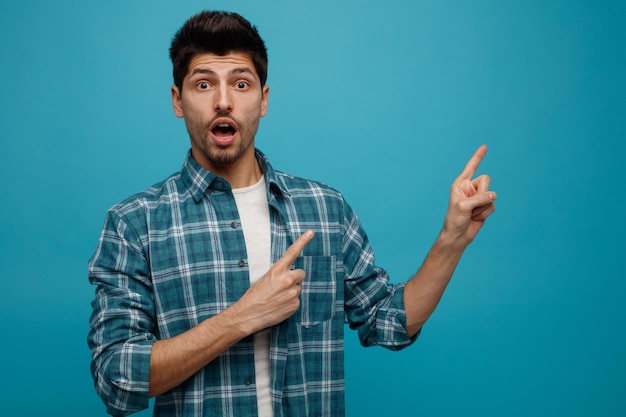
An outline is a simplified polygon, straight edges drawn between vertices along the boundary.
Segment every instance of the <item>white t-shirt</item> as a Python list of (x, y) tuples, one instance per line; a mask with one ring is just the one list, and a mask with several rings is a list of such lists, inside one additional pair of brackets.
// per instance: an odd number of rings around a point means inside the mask
[[(271, 237), (269, 207), (266, 193), (265, 178), (263, 175), (259, 182), (251, 186), (232, 190), (239, 213), (247, 251), (251, 286), (267, 272), (271, 265)], [(270, 378), (269, 343), (270, 329), (266, 329), (254, 334), (254, 350), (257, 398), (259, 417), (273, 417), (273, 408), (270, 384)]]

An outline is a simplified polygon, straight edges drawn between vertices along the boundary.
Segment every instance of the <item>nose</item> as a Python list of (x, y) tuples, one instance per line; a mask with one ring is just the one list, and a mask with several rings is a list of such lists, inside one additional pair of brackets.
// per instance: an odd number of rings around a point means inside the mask
[(233, 106), (232, 98), (231, 96), (231, 92), (227, 85), (224, 85), (219, 87), (216, 91), (214, 106), (215, 112), (226, 111), (231, 111)]

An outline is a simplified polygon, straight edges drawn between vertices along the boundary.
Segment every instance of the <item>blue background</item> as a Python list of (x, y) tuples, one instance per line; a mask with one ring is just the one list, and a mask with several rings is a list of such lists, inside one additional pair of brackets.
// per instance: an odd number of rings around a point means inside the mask
[(178, 170), (189, 145), (183, 122), (173, 116), (169, 95), (171, 71), (167, 53), (171, 36), (187, 17), (205, 7), (238, 11), (257, 25), (270, 50), (270, 109), (257, 136), (257, 144), (281, 170), (329, 183), (342, 191), (360, 215), (382, 265), (390, 271), (393, 283), (405, 280), (417, 269), (438, 232), (446, 209), (449, 185), (481, 142), (491, 147), (480, 170), (493, 176), (492, 188), (499, 193), (498, 210), (466, 253), (440, 305), (415, 346), (398, 353), (360, 347), (354, 332), (346, 335), (348, 416), (616, 416), (626, 408), (626, 275), (624, 266), (626, 121), (626, 5), (617, 1), (399, 1), (107, 1), (4, 1), (0, 9), (0, 198), (0, 414), (18, 416), (104, 415), (104, 408), (92, 387), (86, 338), (93, 288), (88, 284), (86, 271), (107, 207)]

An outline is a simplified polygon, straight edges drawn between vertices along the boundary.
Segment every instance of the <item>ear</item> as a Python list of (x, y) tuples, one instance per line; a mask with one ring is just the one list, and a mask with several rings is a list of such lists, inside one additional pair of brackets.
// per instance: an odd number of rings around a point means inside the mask
[(261, 114), (261, 117), (265, 116), (267, 112), (269, 95), (270, 90), (268, 85), (265, 85), (262, 90)]
[(177, 86), (176, 85), (172, 85), (171, 90), (171, 96), (173, 108), (174, 112), (177, 117), (182, 118), (184, 117), (181, 94)]

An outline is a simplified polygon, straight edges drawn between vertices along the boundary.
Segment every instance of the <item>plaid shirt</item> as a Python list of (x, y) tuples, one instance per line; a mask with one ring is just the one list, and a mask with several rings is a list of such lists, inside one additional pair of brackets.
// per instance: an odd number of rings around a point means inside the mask
[[(244, 239), (235, 202), (228, 182), (199, 166), (188, 153), (181, 172), (111, 208), (108, 212), (96, 251), (89, 263), (90, 282), (97, 286), (88, 340), (92, 355), (91, 368), (97, 391), (112, 415), (124, 415), (147, 408), (151, 347), (156, 340), (176, 336), (235, 303), (250, 286)], [(344, 323), (357, 330), (363, 346), (379, 345), (396, 350), (411, 344), (415, 339), (407, 336), (403, 299), (404, 285), (390, 285), (385, 271), (375, 266), (373, 253), (357, 217), (338, 192), (324, 185), (275, 171), (261, 152), (256, 153), (266, 178), (267, 195), (270, 209), (272, 262), (276, 262), (295, 239), (309, 228), (317, 234), (294, 264), (306, 272), (302, 287), (300, 308), (292, 317), (271, 329), (270, 341), (271, 385), (275, 416), (344, 416)], [(251, 335), (234, 345), (181, 385), (156, 398), (154, 416), (253, 416), (257, 414), (253, 340)]]

